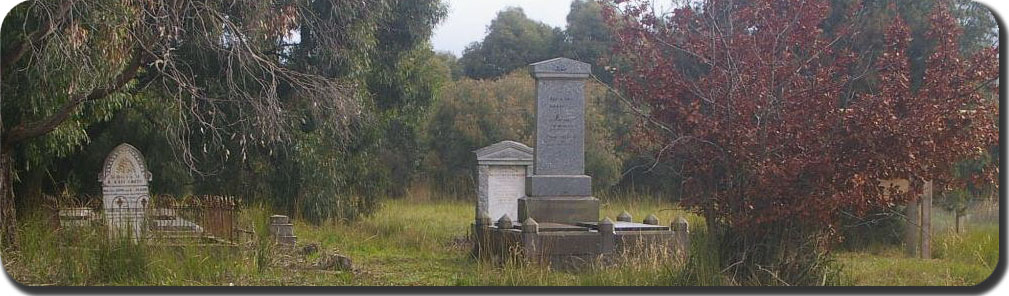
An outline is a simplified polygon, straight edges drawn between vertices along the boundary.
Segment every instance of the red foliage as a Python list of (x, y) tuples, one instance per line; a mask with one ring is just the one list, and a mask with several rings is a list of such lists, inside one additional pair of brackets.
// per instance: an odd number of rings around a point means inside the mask
[[(842, 210), (856, 213), (905, 201), (919, 190), (903, 194), (883, 194), (890, 189), (879, 187), (878, 179), (909, 178), (913, 180), (935, 180), (939, 184), (954, 184), (951, 167), (957, 161), (982, 153), (997, 142), (997, 101), (990, 96), (998, 71), (997, 47), (984, 50), (970, 57), (961, 57), (956, 45), (961, 30), (944, 5), (935, 5), (928, 36), (934, 44), (920, 88), (912, 88), (908, 51), (911, 37), (907, 25), (897, 16), (886, 31), (886, 48), (877, 55), (851, 45), (857, 33), (854, 10), (847, 12), (848, 19), (826, 31), (825, 21), (830, 13), (830, 1), (763, 0), (745, 1), (709, 0), (698, 6), (682, 7), (660, 17), (641, 0), (611, 5), (605, 16), (617, 30), (616, 54), (627, 68), (615, 72), (615, 83), (636, 103), (648, 111), (648, 120), (660, 126), (646, 131), (639, 140), (654, 143), (669, 159), (683, 163), (685, 205), (708, 212), (737, 230), (758, 230), (769, 223), (791, 222), (830, 230)], [(872, 90), (854, 90), (852, 82), (875, 78)], [(986, 168), (990, 182), (995, 180), (996, 167)]]

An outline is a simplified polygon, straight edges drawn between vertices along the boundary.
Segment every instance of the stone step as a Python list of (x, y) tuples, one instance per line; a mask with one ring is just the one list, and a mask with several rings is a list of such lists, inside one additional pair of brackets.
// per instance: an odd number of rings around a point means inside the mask
[(275, 236), (293, 236), (294, 229), (292, 224), (276, 224), (272, 225), (269, 225), (269, 232)]
[(272, 215), (270, 218), (270, 224), (290, 224), (290, 220), (288, 216), (282, 215)]
[(275, 238), (277, 243), (283, 245), (292, 246), (296, 245), (297, 237), (292, 235), (293, 236), (278, 236)]

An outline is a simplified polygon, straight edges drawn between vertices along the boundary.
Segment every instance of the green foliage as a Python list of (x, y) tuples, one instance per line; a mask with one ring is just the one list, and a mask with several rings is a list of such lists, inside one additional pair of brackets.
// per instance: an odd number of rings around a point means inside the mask
[(472, 151), (502, 140), (512, 140), (524, 143), (531, 143), (532, 139), (534, 113), (533, 108), (534, 92), (532, 79), (522, 73), (516, 73), (495, 81), (484, 81), (464, 79), (448, 84), (443, 91), (439, 100), (434, 106), (427, 123), (425, 138), (427, 153), (424, 160), (424, 166), (429, 183), (437, 190), (453, 196), (462, 197), (475, 193), (474, 188), (473, 169), (476, 164)]
[(459, 62), (457, 57), (453, 53), (449, 52), (439, 52), (435, 54), (440, 61), (441, 65), (447, 68), (448, 73), (450, 78), (454, 81), (458, 80), (463, 77), (464, 73), (462, 66)]
[[(130, 52), (131, 40), (126, 29), (118, 24), (135, 17), (135, 11), (118, 1), (99, 1), (94, 5), (102, 5), (105, 9), (82, 7), (75, 11), (80, 19), (61, 32), (55, 32), (46, 45), (33, 48), (31, 65), (4, 65), (18, 68), (18, 71), (3, 69), (3, 94), (2, 115), (4, 132), (9, 134), (11, 127), (22, 122), (38, 122), (59, 112), (59, 108), (77, 96), (86, 94), (93, 89), (110, 85), (118, 72), (129, 62), (124, 57)], [(109, 120), (116, 111), (128, 106), (136, 100), (128, 93), (115, 93), (107, 100), (88, 102), (51, 132), (7, 153), (12, 153), (15, 161), (12, 173), (16, 176), (21, 172), (29, 170), (45, 170), (53, 157), (67, 157), (90, 140), (85, 129), (96, 123)], [(31, 32), (45, 25), (39, 15), (56, 8), (48, 5), (25, 3), (15, 7), (4, 19), (2, 33), (4, 60), (18, 50), (14, 46)], [(130, 90), (134, 85), (127, 85), (125, 89)], [(5, 150), (12, 148), (5, 142)]]
[(553, 28), (547, 25), (527, 18), (521, 8), (510, 7), (500, 11), (487, 29), (487, 34), (482, 41), (473, 43), (467, 46), (458, 62), (467, 77), (475, 79), (499, 78), (532, 63), (560, 56), (576, 59), (593, 65), (593, 73), (608, 84), (613, 78), (604, 66), (609, 60), (603, 58), (608, 56), (613, 45), (612, 33), (602, 17), (602, 4), (596, 0), (578, 0), (572, 2), (565, 29)]
[(466, 47), (462, 56), (459, 60), (466, 75), (471, 78), (476, 79), (494, 78), (502, 76), (531, 63), (555, 57), (559, 52), (558, 47), (563, 37), (559, 29), (555, 29), (545, 24), (527, 18), (521, 8), (509, 7), (499, 12), (487, 29), (487, 36), (480, 42), (475, 42)]
[[(66, 187), (83, 195), (98, 194), (97, 172), (110, 148), (126, 141), (141, 149), (154, 176), (151, 186), (154, 193), (189, 194), (226, 194), (272, 205), (277, 210), (317, 223), (330, 219), (353, 219), (374, 211), (381, 196), (401, 196), (413, 178), (422, 153), (419, 128), (442, 83), (451, 75), (450, 64), (434, 54), (427, 42), (435, 24), (445, 16), (445, 6), (439, 1), (370, 0), (365, 2), (336, 0), (303, 2), (250, 2), (229, 11), (214, 3), (194, 3), (229, 16), (227, 24), (190, 28), (168, 37), (157, 35), (156, 43), (173, 38), (186, 41), (171, 45), (171, 59), (145, 64), (139, 75), (108, 97), (85, 102), (53, 131), (12, 148), (17, 172), (26, 172), (17, 186), (21, 204)], [(127, 54), (139, 41), (116, 36), (145, 29), (144, 24), (129, 23), (144, 10), (119, 2), (74, 6), (73, 15), (86, 33), (62, 32), (47, 44), (57, 52), (32, 57), (40, 62), (25, 68), (27, 76), (4, 70), (3, 126), (6, 132), (13, 125), (49, 116), (68, 99), (67, 86), (84, 90), (104, 85), (129, 61)], [(39, 25), (50, 2), (20, 6), (4, 23), (4, 53), (11, 43)], [(195, 22), (218, 22), (219, 18), (205, 19), (209, 14), (169, 8), (170, 13), (189, 16)], [(188, 77), (176, 77), (165, 71), (174, 67), (185, 69)], [(240, 56), (249, 48), (257, 57)], [(235, 38), (235, 30), (245, 30), (241, 39)], [(85, 63), (67, 62), (72, 59), (94, 61)], [(300, 30), (289, 30), (293, 21)], [(327, 87), (314, 87), (319, 81)], [(28, 30), (19, 30), (25, 22)]]
[(613, 80), (610, 72), (605, 70), (604, 66), (611, 61), (600, 59), (608, 56), (613, 43), (612, 31), (603, 18), (602, 13), (603, 4), (597, 0), (576, 0), (571, 3), (570, 11), (566, 18), (567, 26), (564, 32), (566, 37), (561, 50), (564, 56), (592, 64), (592, 72), (604, 82), (609, 83)]

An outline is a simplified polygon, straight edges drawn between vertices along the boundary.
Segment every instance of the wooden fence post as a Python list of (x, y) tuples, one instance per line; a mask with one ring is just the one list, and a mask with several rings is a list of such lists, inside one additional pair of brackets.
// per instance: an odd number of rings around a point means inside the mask
[(931, 259), (931, 230), (932, 226), (931, 219), (933, 190), (932, 181), (925, 181), (923, 185), (923, 193), (921, 199), (921, 224), (920, 228), (921, 232), (921, 245), (920, 250), (921, 252), (920, 257), (924, 259)]

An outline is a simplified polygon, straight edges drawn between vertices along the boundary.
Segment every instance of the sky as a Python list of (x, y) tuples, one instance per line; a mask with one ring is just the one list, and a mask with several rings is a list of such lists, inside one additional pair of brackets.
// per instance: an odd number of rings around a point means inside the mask
[(566, 24), (566, 17), (570, 9), (571, 0), (446, 0), (449, 11), (447, 16), (435, 29), (431, 42), (436, 51), (446, 51), (451, 52), (457, 56), (461, 56), (463, 49), (472, 42), (481, 41), (486, 34), (486, 28), (499, 11), (510, 6), (521, 7), (528, 18), (545, 23), (553, 27), (559, 27), (563, 29)]

